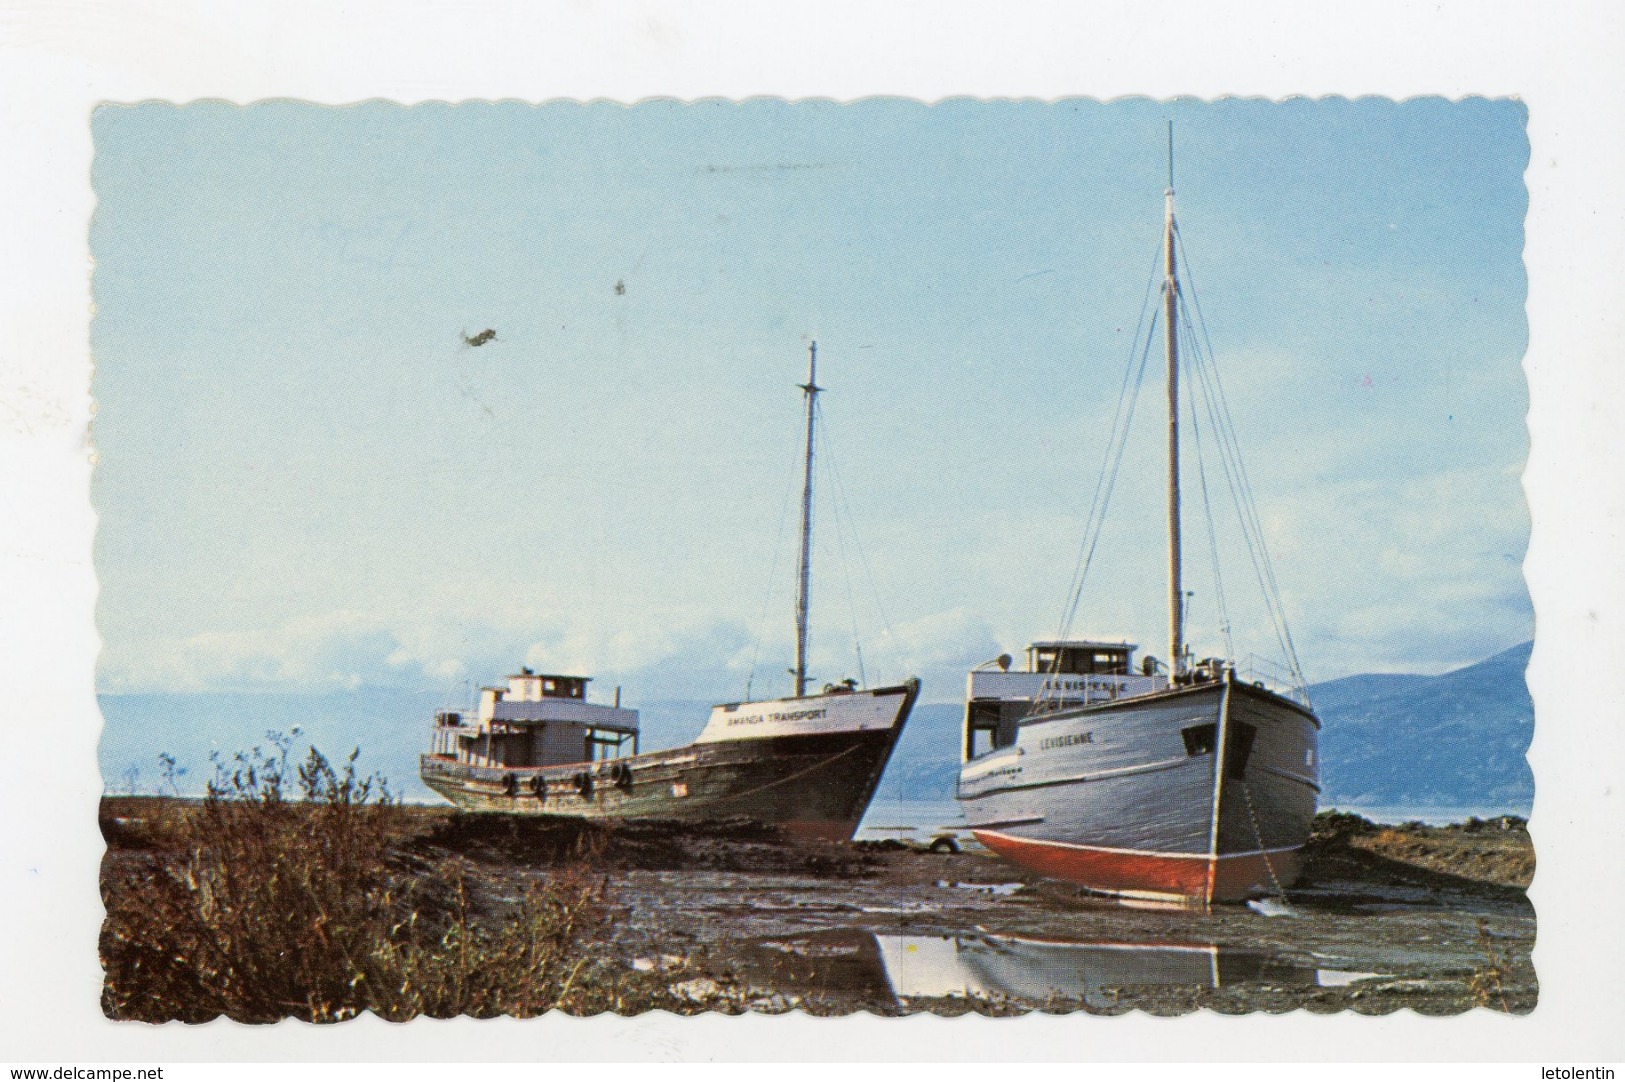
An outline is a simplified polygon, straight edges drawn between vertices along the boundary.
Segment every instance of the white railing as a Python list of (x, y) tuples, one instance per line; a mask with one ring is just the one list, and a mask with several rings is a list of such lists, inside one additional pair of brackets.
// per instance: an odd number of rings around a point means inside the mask
[(1250, 654), (1236, 663), (1235, 678), (1240, 681), (1262, 684), (1267, 688), (1306, 707), (1310, 705), (1307, 688), (1286, 666), (1255, 654)]

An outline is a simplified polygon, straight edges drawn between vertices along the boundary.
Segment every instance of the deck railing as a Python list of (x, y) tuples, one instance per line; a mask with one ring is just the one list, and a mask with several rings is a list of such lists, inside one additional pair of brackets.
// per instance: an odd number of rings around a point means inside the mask
[(1256, 654), (1250, 654), (1237, 662), (1235, 674), (1238, 680), (1262, 684), (1267, 688), (1306, 707), (1311, 706), (1307, 688), (1286, 666)]

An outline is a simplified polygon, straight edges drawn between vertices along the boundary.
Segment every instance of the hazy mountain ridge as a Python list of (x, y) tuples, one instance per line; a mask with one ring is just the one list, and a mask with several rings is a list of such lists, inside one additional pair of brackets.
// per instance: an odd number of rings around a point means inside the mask
[(1310, 694), (1323, 722), (1321, 741), (1324, 792), (1322, 802), (1339, 804), (1496, 805), (1522, 812), (1532, 803), (1535, 782), (1525, 756), (1533, 735), (1534, 707), (1524, 676), (1533, 644), (1526, 642), (1472, 665), (1437, 676), (1355, 676), (1311, 687)]
[[(1438, 676), (1362, 674), (1311, 686), (1310, 693), (1323, 723), (1321, 742), (1323, 805), (1362, 806), (1391, 805), (1497, 807), (1524, 813), (1533, 797), (1533, 777), (1524, 756), (1533, 733), (1533, 705), (1523, 676), (1533, 643), (1524, 643), (1473, 665)], [(136, 788), (156, 792), (160, 779), (157, 756), (167, 751), (187, 770), (181, 790), (199, 792), (210, 774), (210, 750), (226, 758), (256, 745), (268, 748), (266, 733), (299, 730), (297, 754), (312, 743), (336, 759), (360, 746), (362, 768), (385, 774), (395, 791), (411, 800), (432, 798), (417, 779), (417, 757), (427, 746), (432, 712), (445, 706), (438, 693), (369, 688), (321, 695), (211, 694), (106, 695), (100, 699), (106, 723), (99, 754), (105, 784), (114, 792), (128, 789), (131, 764), (140, 767)], [(915, 709), (882, 782), (880, 799), (934, 801), (952, 799), (960, 752), (962, 706), (924, 703)], [(643, 750), (681, 745), (696, 737), (708, 717), (710, 703), (661, 700), (640, 705)]]

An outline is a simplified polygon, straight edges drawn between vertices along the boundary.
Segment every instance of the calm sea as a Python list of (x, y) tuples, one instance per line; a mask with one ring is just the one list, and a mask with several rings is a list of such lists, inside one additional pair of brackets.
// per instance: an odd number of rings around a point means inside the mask
[[(965, 818), (957, 803), (952, 801), (905, 801), (877, 798), (870, 806), (860, 825), (857, 836), (858, 840), (876, 840), (887, 837), (927, 839), (948, 830), (965, 831)], [(1376, 823), (1395, 825), (1417, 821), (1432, 827), (1464, 822), (1470, 818), (1488, 819), (1510, 814), (1528, 818), (1528, 807), (1442, 806), (1349, 806), (1322, 809), (1356, 813)]]
[(965, 817), (956, 801), (904, 801), (876, 798), (871, 804), (861, 822), (856, 838), (860, 840), (876, 840), (889, 837), (900, 838), (923, 838), (928, 841), (933, 835), (949, 830), (965, 830)]

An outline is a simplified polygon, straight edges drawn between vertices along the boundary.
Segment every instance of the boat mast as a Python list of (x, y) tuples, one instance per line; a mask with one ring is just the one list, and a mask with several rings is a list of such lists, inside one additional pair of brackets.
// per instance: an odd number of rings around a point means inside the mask
[(809, 375), (807, 383), (802, 385), (806, 406), (805, 474), (802, 501), (801, 538), (796, 609), (796, 634), (795, 697), (804, 697), (807, 679), (806, 655), (810, 588), (810, 576), (815, 406), (816, 396), (822, 389), (816, 385), (816, 362), (817, 348), (815, 340), (809, 348)]
[(1167, 373), (1168, 429), (1169, 639), (1170, 678), (1182, 676), (1185, 645), (1183, 641), (1184, 597), (1182, 590), (1182, 570), (1180, 516), (1178, 403), (1178, 285), (1175, 246), (1176, 242), (1174, 208), (1172, 123), (1168, 122), (1168, 163), (1169, 181), (1165, 196), (1165, 281), (1163, 287), (1166, 326), (1165, 331)]

